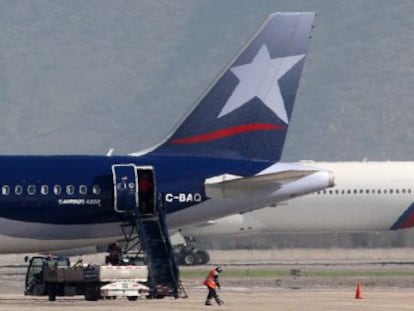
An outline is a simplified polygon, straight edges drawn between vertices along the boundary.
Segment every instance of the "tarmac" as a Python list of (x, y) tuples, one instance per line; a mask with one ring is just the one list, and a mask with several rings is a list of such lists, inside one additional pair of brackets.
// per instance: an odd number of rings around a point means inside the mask
[(214, 310), (261, 311), (276, 311), (305, 310), (309, 311), (332, 310), (340, 311), (345, 310), (371, 310), (376, 311), (387, 310), (413, 310), (414, 296), (414, 289), (403, 289), (377, 288), (364, 292), (365, 299), (354, 299), (354, 289), (350, 288), (342, 289), (301, 289), (297, 290), (291, 289), (259, 288), (228, 288), (222, 290), (221, 297), (225, 303), (221, 306), (204, 306), (204, 302), (206, 291), (200, 288), (192, 288), (188, 290), (189, 298), (181, 299), (166, 298), (159, 300), (140, 300), (133, 302), (121, 298), (116, 300), (102, 300), (95, 302), (86, 302), (81, 297), (73, 298), (59, 298), (54, 302), (50, 302), (45, 298), (39, 298), (25, 297), (21, 294), (13, 294), (1, 295), (0, 302), (0, 310), (33, 310), (68, 310), (97, 311), (122, 310), (138, 310), (142, 311), (159, 310), (179, 311), (188, 310)]
[[(208, 271), (211, 266), (183, 267), (183, 282), (189, 298), (183, 299), (166, 298), (158, 300), (143, 299), (133, 302), (123, 298), (93, 302), (84, 301), (82, 296), (72, 298), (60, 297), (54, 302), (49, 302), (46, 297), (28, 297), (23, 295), (24, 271), (21, 260), (18, 265), (13, 265), (16, 257), (0, 257), (0, 310), (56, 310), (95, 310), (99, 311), (120, 310), (181, 310), (235, 310), (240, 311), (281, 310), (285, 311), (296, 310), (316, 311), (325, 310), (414, 310), (414, 276), (409, 272), (414, 270), (414, 263), (406, 260), (408, 250), (385, 250), (379, 254), (377, 249), (370, 256), (370, 251), (361, 249), (351, 255), (339, 256), (338, 251), (326, 250), (296, 250), (288, 254), (266, 251), (250, 251), (245, 253), (236, 251), (222, 252), (212, 252), (212, 265), (221, 264), (225, 270), (222, 277), (222, 289), (219, 294), (225, 303), (221, 306), (204, 306), (206, 289), (201, 285), (202, 281), (199, 272)], [(276, 271), (287, 271), (284, 275), (254, 277), (253, 271)], [(364, 299), (355, 299), (356, 283), (362, 281), (362, 295)], [(293, 270), (301, 271), (302, 275), (292, 275), (287, 272)], [(235, 273), (239, 271), (247, 271), (246, 276)]]

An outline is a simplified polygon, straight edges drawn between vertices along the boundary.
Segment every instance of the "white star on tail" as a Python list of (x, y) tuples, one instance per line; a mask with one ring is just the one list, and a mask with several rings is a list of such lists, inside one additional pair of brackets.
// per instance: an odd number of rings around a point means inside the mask
[(289, 122), (283, 98), (279, 87), (278, 80), (283, 76), (297, 63), (305, 56), (304, 54), (277, 58), (273, 59), (270, 56), (266, 45), (263, 45), (251, 63), (234, 67), (230, 69), (239, 79), (239, 83), (220, 112), (219, 118), (233, 111), (246, 103), (253, 98), (257, 97), (282, 120), (287, 124)]

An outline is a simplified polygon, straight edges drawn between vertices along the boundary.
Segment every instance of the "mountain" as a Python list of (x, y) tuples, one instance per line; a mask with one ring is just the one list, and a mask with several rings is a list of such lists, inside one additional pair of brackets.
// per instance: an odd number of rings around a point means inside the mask
[(156, 143), (176, 124), (267, 15), (275, 11), (318, 11), (318, 16), (286, 144), (285, 160), (313, 159), (318, 160), (357, 160), (366, 157), (373, 160), (411, 160), (414, 153), (413, 107), (414, 89), (414, 22), (411, 15), (414, 5), (413, 1), (325, 1), (321, 0), (261, 1), (236, 0), (220, 1), (116, 1), (39, 1), (29, 2), (1, 1), (0, 18), (0, 154), (103, 154), (112, 147), (117, 155), (139, 150)]

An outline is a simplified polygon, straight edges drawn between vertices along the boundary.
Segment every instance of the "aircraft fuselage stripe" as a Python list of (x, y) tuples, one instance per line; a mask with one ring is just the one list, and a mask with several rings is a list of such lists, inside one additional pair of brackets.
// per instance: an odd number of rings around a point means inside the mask
[(410, 206), (399, 218), (391, 227), (390, 230), (396, 230), (401, 229), (410, 228), (414, 226), (414, 203), (410, 205)]
[(215, 140), (244, 133), (256, 131), (264, 131), (273, 130), (278, 131), (283, 130), (286, 128), (285, 126), (266, 123), (253, 123), (249, 124), (239, 125), (207, 133), (180, 139), (176, 139), (171, 142), (174, 144), (184, 144), (201, 143)]

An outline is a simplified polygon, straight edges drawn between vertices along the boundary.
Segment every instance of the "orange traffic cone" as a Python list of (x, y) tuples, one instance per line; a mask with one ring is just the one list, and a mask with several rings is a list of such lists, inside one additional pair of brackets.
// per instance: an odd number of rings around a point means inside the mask
[(363, 299), (362, 288), (361, 284), (358, 281), (357, 285), (355, 297), (355, 299)]

